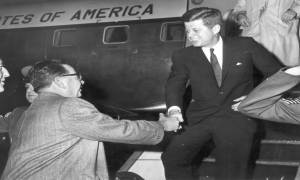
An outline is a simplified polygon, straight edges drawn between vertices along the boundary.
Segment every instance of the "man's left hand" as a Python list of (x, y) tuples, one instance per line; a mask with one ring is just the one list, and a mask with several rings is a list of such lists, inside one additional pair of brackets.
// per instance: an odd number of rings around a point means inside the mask
[(294, 10), (290, 9), (289, 9), (283, 14), (282, 18), (281, 18), (284, 23), (286, 23), (290, 21), (296, 17), (297, 15), (297, 14)]
[(246, 98), (246, 96), (242, 96), (232, 101), (237, 102), (239, 102), (231, 106), (233, 107), (231, 107), (234, 111), (238, 111), (238, 107), (241, 102)]

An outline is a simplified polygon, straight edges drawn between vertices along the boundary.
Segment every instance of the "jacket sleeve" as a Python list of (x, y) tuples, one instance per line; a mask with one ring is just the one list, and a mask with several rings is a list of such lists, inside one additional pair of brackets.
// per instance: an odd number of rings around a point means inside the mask
[(254, 89), (242, 102), (238, 107), (239, 111), (246, 115), (261, 119), (267, 120), (284, 123), (300, 124), (300, 104), (296, 103), (290, 103), (282, 99), (281, 98), (283, 93), (291, 89), (300, 82), (300, 76), (294, 76), (287, 74), (280, 70), (280, 71), (275, 74), (263, 82)]
[(300, 1), (298, 0), (294, 0), (294, 1), (292, 5), (289, 9), (290, 9), (294, 10), (297, 14), (297, 16), (295, 17), (300, 18)]
[(12, 115), (10, 111), (9, 114), (8, 112), (5, 116), (1, 116), (0, 114), (0, 131), (1, 133), (5, 132), (9, 132), (9, 127), (10, 119)]
[(279, 62), (277, 59), (275, 59), (273, 55), (265, 48), (257, 42), (252, 38), (251, 37), (250, 46), (252, 49), (251, 54), (254, 66), (263, 74), (264, 78), (265, 79), (270, 76), (274, 74), (283, 67)]
[(173, 64), (171, 68), (171, 72), (167, 81), (167, 83), (165, 89), (165, 93), (167, 108), (168, 109), (172, 106), (177, 106), (181, 109), (182, 109), (183, 97), (185, 91), (189, 76), (188, 71), (186, 67), (180, 60), (181, 59), (179, 54), (178, 53), (172, 55), (172, 60)]
[(160, 123), (151, 121), (141, 120), (136, 121), (124, 120), (113, 120), (110, 116), (100, 113), (93, 105), (86, 101), (78, 98), (68, 98), (61, 105), (59, 113), (61, 121), (67, 131), (75, 136), (78, 136), (87, 139), (97, 141), (102, 141), (122, 143), (137, 144), (156, 144), (160, 142), (163, 138), (164, 132), (163, 127)]
[(233, 10), (234, 17), (235, 21), (236, 19), (237, 14), (242, 13), (246, 14), (245, 15), (247, 14), (246, 10), (246, 6), (247, 4), (245, 0), (239, 0), (237, 4), (236, 5)]

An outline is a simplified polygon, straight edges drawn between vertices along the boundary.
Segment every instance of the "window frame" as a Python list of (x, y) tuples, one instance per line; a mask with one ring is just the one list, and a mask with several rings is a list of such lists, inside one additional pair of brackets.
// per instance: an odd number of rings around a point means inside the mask
[[(102, 40), (103, 44), (107, 45), (116, 44), (125, 44), (129, 42), (130, 38), (130, 32), (129, 34), (130, 30), (129, 32), (130, 27), (127, 25), (119, 25), (115, 26), (108, 26), (104, 28)], [(107, 29), (111, 28), (115, 28), (118, 27), (128, 27), (124, 29), (127, 29), (127, 40), (124, 42), (117, 42), (109, 43), (105, 42), (106, 33)]]
[[(58, 45), (56, 44), (57, 38), (57, 34), (58, 32), (67, 31), (73, 31), (77, 32), (77, 29), (75, 28), (71, 28), (67, 29), (57, 29), (54, 31), (53, 42), (53, 46), (56, 47), (70, 47), (75, 45)], [(60, 40), (61, 35), (59, 35), (58, 40)]]
[(166, 22), (162, 24), (161, 29), (160, 36), (160, 40), (163, 42), (172, 42), (177, 41), (175, 42), (180, 41), (185, 41), (186, 35), (185, 36), (185, 31), (184, 29), (183, 36), (182, 40), (164, 40), (163, 38), (163, 34), (167, 35), (166, 34), (165, 32), (164, 34), (164, 26), (168, 24), (183, 24), (183, 28), (184, 27), (184, 23), (181, 21), (175, 21), (173, 22)]

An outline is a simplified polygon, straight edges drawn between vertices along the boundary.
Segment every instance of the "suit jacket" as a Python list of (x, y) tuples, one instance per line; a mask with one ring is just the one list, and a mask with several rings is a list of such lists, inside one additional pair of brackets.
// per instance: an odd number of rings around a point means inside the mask
[(109, 180), (103, 144), (103, 141), (138, 144), (156, 144), (162, 140), (163, 136), (163, 127), (159, 122), (120, 120), (115, 120), (108, 116), (99, 112), (93, 105), (84, 100), (77, 98), (70, 98), (51, 93), (41, 93), (37, 97), (26, 111), (20, 117), (15, 127), (15, 133), (12, 134), (12, 142), (7, 164), (4, 171), (1, 179), (15, 180), (20, 179), (40, 180), (45, 179), (66, 180), (70, 179), (87, 180)]
[(267, 79), (262, 83), (255, 88), (242, 102), (238, 107), (239, 111), (249, 116), (262, 119), (267, 120), (284, 123), (300, 124), (300, 98), (283, 99), (282, 97), (283, 93), (291, 89), (300, 82), (300, 77), (287, 74), (280, 70), (278, 73)]
[(166, 99), (167, 107), (176, 106), (182, 107), (183, 96), (188, 78), (190, 81), (192, 92), (192, 99), (194, 100), (189, 106), (186, 113), (187, 120), (189, 125), (192, 125), (201, 121), (207, 117), (221, 110), (230, 116), (239, 126), (248, 131), (254, 131), (256, 126), (250, 119), (238, 112), (234, 112), (230, 107), (234, 104), (233, 100), (249, 93), (253, 88), (253, 65), (255, 66), (267, 77), (273, 74), (281, 68), (281, 66), (275, 58), (264, 48), (251, 38), (245, 37), (223, 37), (223, 57), (222, 80), (222, 84), (220, 88), (218, 85), (214, 73), (213, 68), (200, 47), (191, 46), (180, 50), (176, 52), (172, 55), (172, 59), (173, 63), (166, 87)]
[(18, 133), (16, 126), (18, 122), (18, 120), (26, 110), (29, 107), (25, 106), (23, 107), (19, 107), (13, 110), (12, 112), (8, 113), (3, 117), (0, 114), (0, 132), (8, 132), (11, 138), (14, 133)]

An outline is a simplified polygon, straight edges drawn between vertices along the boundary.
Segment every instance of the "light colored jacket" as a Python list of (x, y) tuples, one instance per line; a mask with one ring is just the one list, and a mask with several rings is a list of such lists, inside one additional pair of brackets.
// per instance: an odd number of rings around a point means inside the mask
[(284, 123), (296, 124), (300, 124), (300, 97), (286, 99), (282, 98), (283, 93), (291, 89), (300, 82), (300, 76), (293, 76), (283, 72), (284, 71), (280, 71), (275, 74), (267, 79), (255, 88), (242, 102), (238, 107), (239, 111), (246, 115), (261, 119), (277, 122)]
[(19, 180), (23, 179), (38, 180), (48, 180), (52, 179), (59, 180), (109, 180), (108, 173), (103, 145), (103, 141), (120, 143), (141, 144), (156, 144), (162, 140), (164, 134), (162, 125), (158, 122), (146, 121), (115, 120), (108, 116), (99, 112), (93, 105), (86, 101), (79, 98), (69, 98), (51, 93), (41, 93), (33, 102), (29, 108), (25, 111), (17, 121), (14, 131), (11, 138), (12, 142), (7, 164), (2, 176), (1, 180)]
[[(252, 37), (258, 42), (275, 55), (277, 59), (281, 61), (284, 66), (295, 66), (300, 64), (299, 55), (299, 26), (300, 8), (300, 4), (299, 0), (239, 0), (233, 11), (235, 17), (238, 13), (245, 13), (249, 19), (252, 24), (248, 27), (241, 27), (243, 30), (241, 36)], [(297, 14), (295, 18), (290, 21), (286, 23), (281, 20), (282, 16), (289, 9), (294, 10)]]

